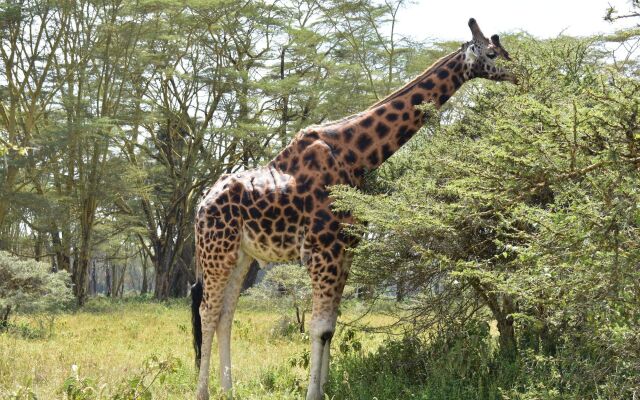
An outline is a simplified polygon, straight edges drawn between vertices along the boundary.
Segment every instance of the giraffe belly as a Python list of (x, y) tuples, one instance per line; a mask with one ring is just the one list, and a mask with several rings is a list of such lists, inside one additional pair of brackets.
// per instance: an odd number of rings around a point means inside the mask
[[(300, 249), (302, 242), (295, 226), (291, 228), (285, 233), (277, 233), (268, 235), (262, 230), (255, 231), (249, 227), (245, 225), (242, 232), (241, 248), (244, 252), (257, 260), (261, 265), (261, 267), (270, 262), (283, 262), (295, 260), (300, 257)], [(293, 231), (295, 227), (295, 234)]]

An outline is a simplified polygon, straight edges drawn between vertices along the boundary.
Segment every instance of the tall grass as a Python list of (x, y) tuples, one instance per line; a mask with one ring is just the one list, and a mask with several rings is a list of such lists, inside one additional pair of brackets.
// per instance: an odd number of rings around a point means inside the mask
[[(52, 334), (34, 337), (7, 332), (0, 335), (0, 398), (29, 398), (50, 399), (69, 398), (65, 391), (65, 385), (70, 383), (84, 387), (102, 388), (103, 398), (112, 398), (115, 393), (124, 393), (123, 388), (142, 375), (149, 360), (172, 361), (172, 368), (165, 375), (162, 382), (156, 381), (148, 388), (153, 399), (182, 399), (195, 397), (196, 372), (194, 367), (189, 308), (186, 299), (161, 304), (140, 297), (121, 301), (99, 298), (89, 302), (87, 306), (77, 312), (61, 314), (54, 322)], [(287, 322), (281, 308), (242, 296), (234, 323), (232, 345), (233, 373), (236, 397), (242, 399), (297, 399), (303, 397), (308, 377), (307, 364), (309, 343), (308, 336), (282, 326)], [(384, 335), (366, 334), (362, 339), (368, 348), (375, 349), (384, 339)], [(212, 356), (211, 393), (216, 393), (218, 386), (217, 353)], [(392, 322), (391, 318), (373, 314), (366, 317), (364, 322), (379, 325)], [(23, 316), (12, 322), (21, 326), (29, 326), (38, 316)], [(340, 320), (352, 320), (357, 315), (347, 307)], [(76, 373), (81, 382), (69, 381)]]

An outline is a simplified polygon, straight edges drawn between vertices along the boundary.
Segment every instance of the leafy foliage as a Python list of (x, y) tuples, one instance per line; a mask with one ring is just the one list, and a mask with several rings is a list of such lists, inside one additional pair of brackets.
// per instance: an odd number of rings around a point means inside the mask
[[(274, 299), (280, 298), (285, 299), (285, 303), (280, 305), (287, 309), (295, 309), (295, 325), (299, 333), (304, 333), (305, 329), (305, 319), (306, 313), (310, 311), (312, 295), (311, 290), (311, 284), (306, 270), (303, 266), (295, 264), (279, 264), (270, 269), (262, 282), (249, 290), (250, 294), (254, 297), (274, 304), (278, 303)], [(289, 336), (293, 333), (291, 327), (291, 318), (283, 317), (279, 322), (274, 332), (280, 336)]]
[(409, 332), (401, 338), (387, 339), (379, 349), (373, 353), (355, 352), (343, 353), (340, 357), (330, 383), (332, 391), (337, 398), (361, 399), (374, 398), (396, 399), (415, 398), (422, 399), (443, 398), (467, 399), (480, 398), (498, 398), (499, 393), (498, 386), (504, 374), (503, 367), (495, 360), (491, 351), (489, 329), (487, 323), (475, 320), (469, 323), (464, 331), (451, 331), (427, 341)]
[(50, 272), (50, 265), (32, 260), (23, 260), (4, 252), (0, 252), (0, 313), (1, 311), (0, 327), (7, 327), (9, 314), (13, 311), (30, 312), (44, 312), (50, 314), (60, 311), (70, 304), (73, 298), (69, 274), (64, 271), (56, 272)]
[(180, 361), (175, 358), (170, 358), (162, 360), (156, 356), (152, 356), (145, 361), (142, 369), (131, 376), (119, 384), (115, 389), (111, 390), (105, 385), (98, 385), (96, 381), (90, 378), (81, 378), (79, 372), (79, 368), (76, 364), (72, 366), (72, 375), (66, 379), (61, 390), (67, 400), (134, 400), (138, 399), (145, 400), (152, 400), (152, 395), (150, 391), (150, 386), (157, 382), (161, 385), (168, 376), (176, 372), (180, 365)]
[[(532, 398), (541, 393), (606, 398), (630, 397), (639, 384), (640, 356), (638, 344), (639, 319), (640, 211), (639, 94), (638, 64), (628, 57), (624, 63), (612, 64), (604, 43), (594, 39), (561, 38), (540, 42), (521, 35), (508, 40), (517, 55), (521, 81), (519, 87), (478, 83), (467, 89), (466, 97), (443, 112), (445, 124), (437, 125), (384, 166), (372, 184), (383, 194), (366, 194), (347, 188), (338, 188), (339, 206), (350, 210), (369, 225), (356, 228), (366, 233), (363, 245), (357, 249), (354, 274), (359, 281), (382, 287), (403, 284), (404, 290), (416, 294), (406, 306), (408, 318), (424, 329), (437, 332), (456, 331), (487, 311), (498, 322), (500, 353), (522, 361), (522, 372), (528, 383), (511, 388), (510, 396)], [(538, 373), (524, 374), (527, 368), (534, 368)]]
[(154, 282), (142, 285), (141, 292), (152, 290), (157, 299), (184, 295), (189, 282), (193, 282), (193, 215), (201, 193), (221, 175), (263, 164), (281, 149), (300, 128), (356, 113), (424, 67), (423, 62), (444, 49), (424, 50), (424, 46), (384, 32), (382, 26), (394, 20), (402, 1), (379, 4), (370, 0), (324, 4), (309, 0), (279, 2), (249, 1), (239, 4), (234, 1), (138, 2), (129, 0), (113, 3), (85, 0), (68, 4), (38, 0), (28, 0), (18, 3), (0, 3), (0, 72), (0, 152), (4, 160), (0, 165), (0, 249), (37, 258), (50, 255), (59, 270), (70, 271), (78, 304), (82, 305), (97, 287), (95, 269), (128, 264), (140, 254), (152, 265)]

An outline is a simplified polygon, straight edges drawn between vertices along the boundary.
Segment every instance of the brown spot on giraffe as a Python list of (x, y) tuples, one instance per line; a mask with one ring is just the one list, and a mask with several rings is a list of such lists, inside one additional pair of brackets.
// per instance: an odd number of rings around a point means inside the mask
[(472, 18), (469, 23), (474, 39), (438, 61), (412, 81), (365, 111), (339, 121), (304, 129), (271, 161), (263, 167), (221, 177), (206, 194), (200, 203), (195, 221), (196, 262), (202, 288), (202, 299), (194, 295), (194, 332), (201, 328), (201, 343), (196, 335), (197, 363), (199, 367), (198, 400), (208, 399), (209, 366), (213, 331), (217, 331), (222, 387), (226, 392), (231, 389), (230, 332), (234, 312), (242, 281), (251, 261), (255, 259), (262, 263), (288, 261), (297, 257), (304, 263), (310, 276), (313, 290), (313, 302), (310, 332), (312, 344), (308, 400), (321, 399), (328, 372), (330, 343), (334, 332), (338, 309), (351, 261), (347, 248), (356, 245), (358, 239), (344, 232), (344, 226), (354, 222), (349, 214), (333, 211), (330, 186), (338, 184), (360, 186), (366, 171), (377, 167), (390, 157), (418, 131), (424, 122), (422, 113), (415, 106), (427, 101), (441, 107), (465, 81), (478, 77), (516, 82), (511, 73), (496, 67), (493, 62), (497, 56), (509, 59), (497, 36), (486, 39)]

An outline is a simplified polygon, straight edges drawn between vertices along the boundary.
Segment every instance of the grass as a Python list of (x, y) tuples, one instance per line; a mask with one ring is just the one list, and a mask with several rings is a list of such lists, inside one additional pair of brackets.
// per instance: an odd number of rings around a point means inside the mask
[[(105, 299), (95, 299), (79, 312), (61, 314), (55, 321), (52, 336), (36, 338), (14, 333), (0, 333), (0, 397), (6, 398), (22, 388), (23, 392), (31, 391), (40, 399), (52, 399), (65, 398), (61, 390), (66, 378), (72, 375), (72, 366), (77, 365), (80, 378), (88, 377), (95, 381), (95, 387), (104, 387), (109, 391), (139, 373), (146, 360), (153, 356), (161, 360), (175, 359), (178, 367), (162, 383), (157, 382), (150, 388), (154, 399), (174, 399), (195, 398), (196, 371), (194, 367), (189, 308), (186, 300), (163, 303), (135, 300), (115, 302)], [(274, 336), (273, 331), (281, 323), (282, 313), (272, 305), (257, 304), (252, 298), (241, 297), (234, 324), (232, 344), (232, 363), (236, 397), (242, 399), (295, 399), (303, 397), (308, 375), (303, 357), (309, 348), (308, 336), (293, 333), (287, 337)], [(385, 337), (381, 334), (359, 334), (358, 339), (365, 350), (375, 350)], [(392, 322), (392, 318), (377, 314), (367, 315), (361, 322), (372, 325), (382, 325)], [(216, 393), (218, 386), (217, 353), (212, 356), (211, 393)], [(339, 320), (348, 321), (358, 317), (358, 307), (345, 307)], [(20, 317), (15, 323), (26, 325), (35, 317)], [(340, 351), (340, 329), (333, 346), (334, 352)]]

